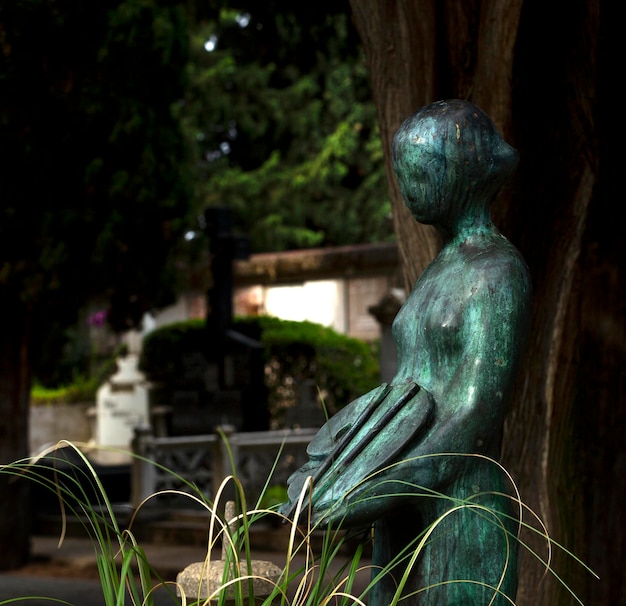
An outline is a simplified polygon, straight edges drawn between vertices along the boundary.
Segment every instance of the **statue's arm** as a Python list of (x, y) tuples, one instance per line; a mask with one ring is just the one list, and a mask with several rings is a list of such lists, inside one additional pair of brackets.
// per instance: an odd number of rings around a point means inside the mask
[[(501, 282), (483, 280), (480, 288), (469, 288), (466, 292), (470, 293), (458, 306), (453, 317), (447, 302), (447, 327), (442, 333), (430, 329), (421, 344), (428, 354), (417, 359), (416, 377), (421, 389), (415, 397), (402, 408), (386, 429), (366, 461), (379, 459), (381, 453), (399, 445), (394, 441), (412, 422), (417, 412), (430, 407), (432, 411), (424, 430), (404, 440), (393, 464), (387, 460), (384, 468), (372, 473), (372, 468), (366, 465), (352, 467), (353, 476), (337, 478), (335, 485), (319, 498), (320, 508), (314, 508), (314, 520), (324, 518), (333, 523), (340, 520), (346, 524), (369, 523), (384, 514), (388, 507), (386, 498), (396, 492), (405, 493), (413, 490), (442, 491), (471, 465), (473, 453), (498, 458), (503, 423), (510, 391), (528, 323), (528, 294), (523, 282), (511, 280), (511, 276), (503, 273)], [(433, 317), (433, 327), (442, 318)]]
[(432, 428), (415, 450), (421, 454), (446, 453), (477, 453), (497, 457), (499, 449), (502, 427), (512, 386), (525, 343), (528, 327), (530, 308), (529, 284), (525, 266), (515, 263), (498, 271), (482, 272), (469, 278), (464, 290), (467, 294), (460, 302), (452, 334), (444, 334), (433, 331), (425, 338), (424, 347), (429, 353), (430, 375), (423, 381), (434, 397), (436, 418)]

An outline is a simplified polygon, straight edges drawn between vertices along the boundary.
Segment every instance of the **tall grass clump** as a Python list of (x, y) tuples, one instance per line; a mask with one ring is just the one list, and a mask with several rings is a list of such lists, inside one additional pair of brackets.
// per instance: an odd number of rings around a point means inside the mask
[[(122, 606), (127, 604), (153, 606), (155, 590), (166, 591), (174, 604), (197, 606), (203, 605), (266, 606), (345, 606), (366, 604), (378, 582), (391, 571), (405, 571), (397, 579), (397, 589), (390, 604), (370, 606), (395, 606), (417, 597), (405, 594), (407, 578), (437, 529), (449, 517), (465, 511), (498, 522), (499, 518), (474, 500), (452, 500), (448, 496), (407, 483), (405, 496), (449, 500), (449, 506), (442, 515), (417, 536), (383, 568), (375, 569), (369, 558), (371, 532), (367, 529), (356, 532), (343, 530), (341, 521), (328, 528), (323, 518), (315, 521), (309, 502), (312, 484), (305, 485), (298, 500), (294, 516), (299, 525), (279, 514), (277, 506), (262, 508), (263, 494), (256, 503), (247, 504), (242, 484), (236, 474), (224, 478), (213, 499), (209, 499), (194, 486), (177, 475), (185, 484), (185, 492), (177, 490), (160, 491), (144, 500), (133, 513), (126, 528), (122, 528), (104, 488), (81, 444), (61, 441), (56, 447), (46, 450), (36, 457), (1, 466), (0, 473), (12, 475), (14, 481), (32, 481), (56, 494), (64, 522), (71, 515), (82, 520), (85, 532), (93, 544), (105, 606)], [(145, 505), (155, 497), (169, 494), (186, 497), (209, 514), (205, 559), (201, 564), (197, 587), (183, 587), (177, 580), (161, 578), (151, 565), (133, 530)], [(273, 559), (279, 573), (268, 578), (261, 578), (255, 557), (252, 537), (256, 526), (275, 519), (282, 521), (283, 532), (288, 536), (286, 548)], [(551, 538), (538, 517), (516, 496), (512, 497), (521, 515), (514, 520), (518, 533), (505, 530), (511, 545), (518, 543), (521, 549), (531, 549), (521, 538), (521, 529), (537, 534), (545, 541), (547, 556), (532, 552), (545, 566), (546, 573), (567, 587), (551, 566), (553, 550), (565, 549)], [(210, 595), (203, 594), (203, 584), (217, 570), (218, 583), (210, 586)], [(234, 511), (227, 512), (225, 495), (234, 493)], [(68, 465), (65, 449), (76, 455), (76, 463)], [(535, 523), (526, 523), (522, 511), (527, 511)], [(58, 540), (61, 546), (65, 536), (65, 523)], [(258, 592), (258, 581), (264, 581), (262, 593)], [(371, 485), (376, 479), (375, 475), (365, 480)], [(574, 601), (582, 605), (581, 601), (570, 591)], [(265, 488), (272, 485), (270, 473)], [(500, 589), (496, 586), (491, 588), (496, 596)], [(481, 578), (467, 581), (481, 584)], [(344, 498), (338, 498), (337, 507), (341, 506)], [(430, 588), (419, 588), (418, 594)], [(400, 496), (395, 489), (394, 498)]]
[[(11, 481), (30, 481), (39, 487), (50, 491), (56, 496), (62, 517), (62, 527), (57, 546), (62, 547), (66, 534), (68, 518), (81, 520), (86, 535), (92, 542), (99, 577), (106, 606), (124, 606), (126, 597), (130, 598), (133, 604), (144, 604), (150, 606), (153, 602), (151, 595), (154, 590), (152, 579), (158, 576), (150, 566), (144, 550), (130, 528), (121, 528), (115, 510), (91, 462), (84, 453), (84, 445), (61, 440), (56, 446), (48, 448), (35, 457), (0, 466), (0, 473), (12, 475)], [(176, 596), (173, 588), (170, 595)], [(54, 596), (45, 596), (51, 600)]]

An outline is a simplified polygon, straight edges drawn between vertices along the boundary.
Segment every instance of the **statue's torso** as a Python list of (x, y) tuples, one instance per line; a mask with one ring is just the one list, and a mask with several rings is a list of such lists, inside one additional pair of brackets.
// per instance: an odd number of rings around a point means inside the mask
[[(498, 233), (479, 234), (469, 245), (452, 244), (445, 248), (421, 275), (394, 321), (392, 330), (398, 353), (398, 370), (392, 382), (397, 383), (411, 380), (430, 391), (440, 403), (451, 396), (450, 386), (468, 366), (492, 363), (492, 358), (500, 351), (503, 364), (513, 366), (512, 355), (517, 354), (520, 326), (528, 312), (529, 302), (529, 287), (525, 264), (516, 249)], [(490, 370), (483, 365), (482, 372)]]

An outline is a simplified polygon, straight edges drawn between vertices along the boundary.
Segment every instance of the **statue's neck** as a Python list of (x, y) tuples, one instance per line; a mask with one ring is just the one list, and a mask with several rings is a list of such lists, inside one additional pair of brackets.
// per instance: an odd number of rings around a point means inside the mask
[(478, 237), (490, 236), (499, 233), (492, 221), (488, 211), (470, 214), (466, 213), (461, 216), (453, 218), (445, 223), (435, 225), (441, 236), (444, 247), (469, 240)]

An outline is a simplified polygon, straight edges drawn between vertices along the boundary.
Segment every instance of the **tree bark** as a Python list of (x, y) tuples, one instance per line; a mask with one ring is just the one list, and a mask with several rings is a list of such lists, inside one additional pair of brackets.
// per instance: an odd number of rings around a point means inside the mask
[[(28, 430), (30, 387), (30, 375), (28, 359), (28, 344), (29, 322), (28, 315), (21, 302), (0, 290), (0, 310), (5, 321), (0, 340), (0, 416), (3, 420), (0, 424), (0, 466), (28, 456)], [(28, 562), (30, 555), (30, 522), (31, 518), (28, 480), (20, 480), (17, 476), (3, 471), (0, 476), (0, 570), (16, 569)]]
[[(619, 552), (626, 541), (617, 498), (624, 498), (626, 489), (614, 485), (624, 472), (623, 363), (626, 357), (624, 254), (624, 222), (613, 221), (609, 230), (596, 217), (611, 217), (608, 196), (618, 171), (604, 168), (613, 155), (608, 151), (610, 100), (598, 94), (607, 88), (611, 70), (603, 67), (612, 55), (615, 38), (600, 28), (612, 19), (601, 16), (602, 0), (559, 1), (549, 5), (529, 0), (472, 0), (465, 2), (426, 0), (351, 0), (354, 21), (368, 58), (374, 100), (377, 106), (396, 228), (407, 287), (411, 286), (438, 248), (430, 230), (417, 226), (405, 209), (391, 167), (389, 147), (392, 136), (403, 119), (423, 105), (444, 98), (467, 98), (484, 109), (520, 154), (520, 166), (515, 178), (493, 207), (494, 220), (527, 259), (533, 279), (533, 322), (525, 359), (514, 393), (501, 458), (515, 479), (524, 502), (543, 520), (552, 539), (565, 546), (603, 578), (602, 585), (561, 549), (553, 549), (551, 566), (586, 604), (626, 604), (626, 595), (618, 568), (624, 559), (603, 549), (605, 540)], [(517, 606), (548, 606), (572, 604), (576, 601), (527, 550), (523, 550)], [(546, 542), (526, 531), (522, 537), (547, 558)]]
[(435, 255), (439, 246), (438, 238), (433, 228), (416, 223), (401, 199), (391, 162), (390, 151), (391, 139), (403, 120), (419, 108), (432, 100), (437, 89), (435, 64), (429, 58), (434, 56), (437, 40), (435, 33), (437, 21), (437, 0), (422, 0), (415, 2), (401, 0), (397, 2), (352, 1), (353, 21), (363, 42), (366, 53), (385, 157), (385, 165), (389, 183), (395, 230), (398, 237), (399, 251), (407, 289), (411, 287), (417, 277)]

